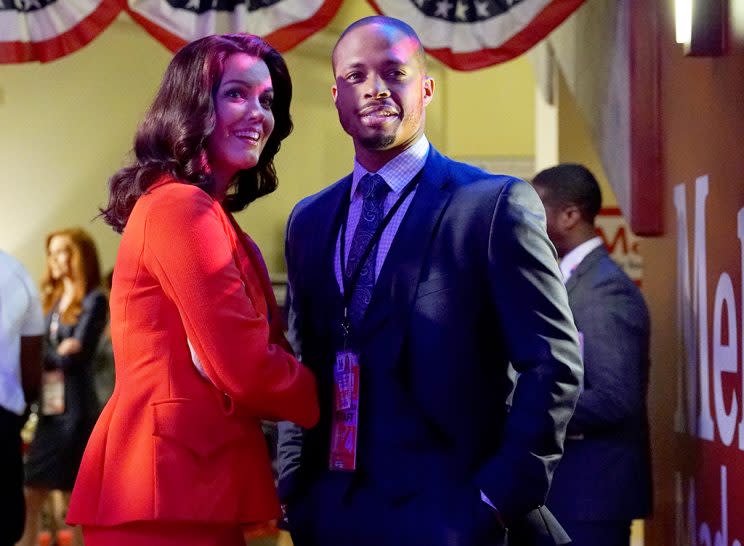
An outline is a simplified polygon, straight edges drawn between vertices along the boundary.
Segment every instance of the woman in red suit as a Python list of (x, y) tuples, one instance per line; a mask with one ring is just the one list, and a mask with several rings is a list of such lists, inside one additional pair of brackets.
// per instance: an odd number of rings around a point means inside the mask
[(90, 437), (71, 499), (68, 522), (82, 524), (86, 546), (230, 546), (243, 544), (241, 526), (276, 518), (280, 512), (260, 420), (290, 420), (308, 428), (317, 422), (318, 409), (314, 376), (291, 355), (263, 260), (255, 244), (239, 228), (231, 215), (278, 186), (272, 159), (292, 127), (290, 116), (291, 81), (282, 57), (259, 37), (239, 34), (205, 37), (182, 48), (170, 62), (157, 95), (135, 138), (135, 161), (112, 177), (105, 220), (123, 235), (115, 264), (111, 297), (111, 334), (116, 366), (116, 386)]

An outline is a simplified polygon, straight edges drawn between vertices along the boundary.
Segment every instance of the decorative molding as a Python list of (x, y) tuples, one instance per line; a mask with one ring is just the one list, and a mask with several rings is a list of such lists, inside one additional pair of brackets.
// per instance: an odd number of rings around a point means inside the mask
[(505, 174), (524, 179), (531, 179), (535, 172), (535, 161), (534, 157), (528, 156), (456, 156), (456, 160), (473, 165), (495, 174)]

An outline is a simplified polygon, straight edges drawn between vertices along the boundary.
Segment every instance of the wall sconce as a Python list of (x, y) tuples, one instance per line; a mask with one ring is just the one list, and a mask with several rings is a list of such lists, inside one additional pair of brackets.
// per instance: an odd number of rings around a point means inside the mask
[(676, 43), (687, 45), (691, 42), (692, 18), (692, 4), (693, 0), (675, 0), (675, 19)]
[(718, 56), (723, 54), (725, 49), (726, 25), (727, 15), (725, 0), (675, 0), (675, 18), (676, 42), (684, 45), (684, 51), (686, 56)]

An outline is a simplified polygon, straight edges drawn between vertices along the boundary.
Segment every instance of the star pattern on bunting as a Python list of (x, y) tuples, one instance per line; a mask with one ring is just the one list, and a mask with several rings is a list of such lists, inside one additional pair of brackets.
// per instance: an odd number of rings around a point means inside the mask
[(586, 0), (367, 0), (378, 13), (400, 19), (411, 25), (418, 34), (426, 51), (452, 68), (460, 70), (472, 70), (489, 66), (512, 59), (522, 54), (546, 36)]
[(427, 16), (454, 22), (475, 22), (488, 19), (502, 14), (526, 0), (408, 0)]

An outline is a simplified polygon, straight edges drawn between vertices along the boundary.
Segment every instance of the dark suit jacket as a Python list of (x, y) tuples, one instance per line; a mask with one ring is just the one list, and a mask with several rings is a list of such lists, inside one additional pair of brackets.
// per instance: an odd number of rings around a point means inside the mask
[[(65, 372), (65, 400), (66, 410), (63, 416), (57, 416), (57, 420), (64, 419), (75, 421), (86, 428), (85, 436), (81, 441), (85, 443), (90, 430), (100, 410), (94, 387), (92, 362), (108, 317), (108, 302), (103, 292), (97, 288), (88, 292), (81, 303), (81, 312), (77, 322), (73, 324), (59, 323), (57, 332), (57, 336), (53, 339), (45, 335), (44, 367), (49, 370), (60, 369)], [(75, 338), (79, 340), (82, 347), (80, 352), (64, 356), (57, 353), (57, 347), (66, 338)], [(49, 312), (45, 317), (46, 332), (50, 331), (52, 316)]]
[(555, 475), (547, 506), (562, 520), (627, 520), (648, 515), (651, 509), (651, 481), (646, 400), (649, 369), (649, 317), (647, 307), (638, 288), (609, 256), (604, 247), (599, 247), (586, 256), (567, 281), (567, 289), (577, 328), (584, 336), (585, 385), (569, 427), (563, 460)]
[[(361, 362), (361, 390), (357, 469), (353, 476), (328, 473), (334, 354), (339, 347), (342, 300), (334, 273), (335, 240), (348, 209), (351, 175), (297, 205), (290, 218), (286, 251), (290, 292), (290, 338), (303, 361), (317, 373), (321, 411), (320, 423), (300, 438), (282, 427), (280, 442), (280, 494), (290, 506), (323, 529), (324, 518), (334, 519), (331, 489), (338, 488), (367, 512), (369, 522), (355, 522), (356, 544), (373, 535), (376, 527), (385, 526), (378, 504), (411, 502), (442, 493), (442, 519), (422, 509), (411, 517), (420, 528), (441, 526), (444, 532), (431, 538), (449, 544), (453, 532), (460, 545), (483, 543), (470, 540), (481, 531), (459, 521), (446, 521), (464, 504), (483, 506), (478, 493), (482, 489), (509, 525), (544, 503), (554, 469), (561, 456), (565, 427), (573, 411), (582, 375), (576, 333), (552, 246), (546, 236), (544, 209), (529, 183), (507, 176), (495, 176), (442, 156), (432, 147), (413, 199), (377, 279), (357, 344)], [(505, 401), (513, 386), (506, 373), (510, 361), (521, 374), (509, 413)]]
[[(77, 321), (72, 324), (59, 323), (56, 337), (44, 336), (44, 367), (48, 370), (58, 369), (64, 371), (64, 393), (65, 411), (58, 415), (40, 415), (35, 434), (26, 458), (25, 475), (27, 485), (51, 489), (71, 490), (75, 482), (77, 470), (87, 441), (100, 410), (94, 389), (92, 360), (106, 322), (107, 312), (106, 296), (98, 289), (93, 289), (85, 295), (81, 303), (81, 311)], [(57, 350), (60, 343), (67, 338), (76, 338), (81, 344), (81, 351), (68, 355), (58, 355)], [(50, 333), (53, 312), (45, 316), (45, 330)]]

